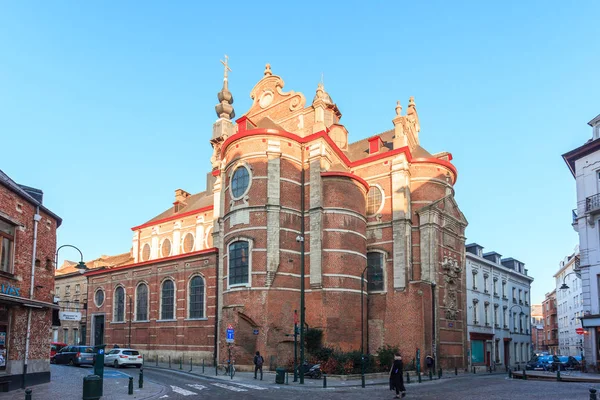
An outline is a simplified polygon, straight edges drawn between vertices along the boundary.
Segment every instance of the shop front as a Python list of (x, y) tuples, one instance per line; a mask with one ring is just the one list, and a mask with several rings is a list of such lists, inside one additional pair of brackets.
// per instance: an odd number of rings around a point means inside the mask
[(488, 334), (471, 332), (470, 334), (471, 354), (471, 366), (484, 366), (489, 367), (492, 363), (493, 346), (494, 334)]

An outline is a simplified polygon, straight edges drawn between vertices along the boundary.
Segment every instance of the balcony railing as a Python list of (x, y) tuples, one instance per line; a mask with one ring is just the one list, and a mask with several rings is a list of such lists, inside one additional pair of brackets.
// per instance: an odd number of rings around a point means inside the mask
[(600, 211), (600, 194), (597, 194), (586, 198), (586, 213), (592, 213)]

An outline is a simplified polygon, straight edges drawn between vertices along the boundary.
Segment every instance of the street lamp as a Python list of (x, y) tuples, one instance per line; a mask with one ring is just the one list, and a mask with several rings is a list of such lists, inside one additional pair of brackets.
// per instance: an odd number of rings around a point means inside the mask
[(80, 257), (80, 262), (75, 266), (76, 270), (77, 268), (81, 274), (85, 273), (88, 269), (86, 265), (83, 260), (83, 256), (81, 251), (76, 247), (75, 246), (66, 244), (59, 247), (56, 252), (55, 257), (55, 268), (58, 268), (58, 256), (59, 250), (63, 248), (64, 247), (70, 247), (75, 249), (79, 252), (81, 259)]
[(565, 282), (567, 276), (574, 274), (578, 275), (577, 274), (577, 272), (571, 272), (567, 274), (563, 277), (563, 283), (559, 289), (560, 290), (566, 290), (570, 288)]

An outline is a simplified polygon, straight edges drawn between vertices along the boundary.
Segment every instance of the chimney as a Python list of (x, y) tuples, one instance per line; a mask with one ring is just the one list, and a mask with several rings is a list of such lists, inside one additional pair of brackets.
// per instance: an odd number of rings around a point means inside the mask
[(187, 198), (190, 197), (190, 193), (187, 192), (181, 189), (177, 189), (176, 191), (175, 189), (175, 197), (174, 208), (174, 212), (178, 212), (182, 209), (187, 205)]
[(383, 144), (383, 142), (380, 136), (375, 136), (368, 139), (369, 145), (369, 154), (374, 154), (378, 152)]

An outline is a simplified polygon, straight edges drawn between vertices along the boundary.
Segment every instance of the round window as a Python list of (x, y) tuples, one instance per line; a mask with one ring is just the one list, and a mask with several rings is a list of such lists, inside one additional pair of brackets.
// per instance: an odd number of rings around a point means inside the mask
[(183, 253), (187, 253), (192, 251), (194, 246), (194, 237), (192, 233), (187, 233), (184, 238), (183, 243)]
[(250, 179), (248, 169), (243, 166), (239, 166), (234, 172), (231, 182), (231, 191), (234, 198), (237, 199), (241, 198), (247, 191), (249, 187)]
[(383, 198), (382, 192), (380, 188), (376, 186), (371, 186), (368, 193), (367, 198), (367, 215), (372, 216), (379, 212), (382, 204)]
[(170, 256), (171, 254), (171, 242), (169, 239), (165, 239), (162, 243), (161, 250), (162, 256), (165, 257)]
[(146, 261), (149, 260), (151, 251), (151, 248), (149, 244), (147, 243), (143, 246), (142, 253), (142, 261)]
[(97, 307), (101, 307), (103, 305), (104, 299), (104, 291), (102, 290), (97, 290), (95, 294), (95, 303)]

